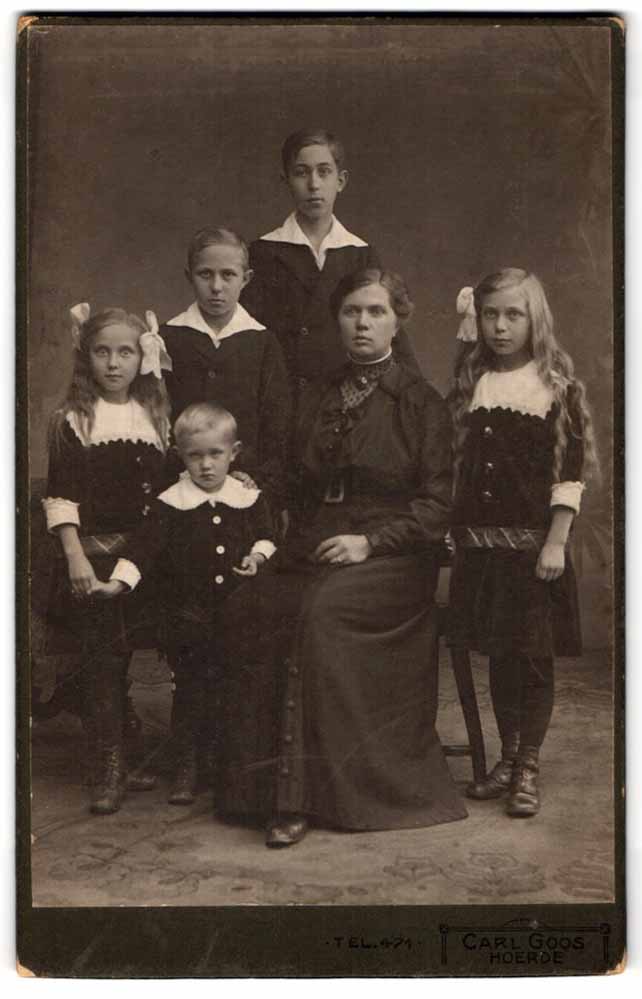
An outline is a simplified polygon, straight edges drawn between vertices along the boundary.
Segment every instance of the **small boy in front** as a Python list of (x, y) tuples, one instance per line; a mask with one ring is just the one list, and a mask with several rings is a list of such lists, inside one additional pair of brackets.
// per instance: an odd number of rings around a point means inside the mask
[[(254, 279), (243, 290), (242, 303), (279, 338), (288, 370), (293, 397), (297, 400), (310, 381), (327, 374), (345, 362), (345, 355), (329, 305), (330, 296), (341, 278), (357, 270), (381, 266), (376, 251), (361, 238), (348, 231), (334, 215), (335, 201), (348, 182), (344, 148), (340, 140), (327, 130), (308, 128), (289, 135), (282, 148), (282, 179), (287, 186), (294, 208), (282, 226), (264, 235), (250, 245), (250, 264)], [(417, 363), (407, 335), (402, 330), (395, 340), (395, 353), (399, 361), (417, 370)]]
[(228, 473), (241, 448), (235, 418), (224, 408), (207, 402), (188, 406), (174, 424), (174, 439), (186, 468), (177, 481), (159, 496), (125, 556), (140, 573), (156, 562), (166, 583), (168, 659), (175, 683), (171, 725), (175, 756), (174, 782), (168, 799), (171, 804), (186, 805), (193, 803), (199, 777), (200, 747), (213, 744), (215, 689), (219, 680), (216, 644), (216, 619), (227, 596), (244, 577), (254, 576), (275, 551), (273, 526), (269, 506), (259, 489), (249, 487)]

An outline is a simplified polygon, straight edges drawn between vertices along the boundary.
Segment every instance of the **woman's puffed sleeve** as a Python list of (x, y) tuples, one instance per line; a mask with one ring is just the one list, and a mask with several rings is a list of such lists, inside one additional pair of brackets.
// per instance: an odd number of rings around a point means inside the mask
[(261, 374), (259, 408), (261, 425), (259, 433), (258, 462), (257, 474), (259, 483), (277, 503), (284, 504), (287, 491), (285, 480), (288, 453), (287, 442), (290, 438), (291, 416), (291, 402), (289, 382), (281, 348), (275, 334), (266, 332), (265, 350)]
[(419, 482), (416, 496), (411, 500), (409, 512), (393, 518), (367, 535), (374, 555), (404, 553), (442, 542), (450, 524), (452, 501), (452, 423), (447, 405), (435, 391), (431, 389), (426, 396), (423, 406), (405, 414), (406, 434), (415, 434), (419, 445)]
[(406, 332), (402, 327), (398, 332), (393, 341), (394, 355), (398, 362), (404, 365), (405, 368), (416, 373), (421, 373), (419, 365), (410, 338)]
[(572, 509), (575, 513), (579, 513), (584, 484), (583, 480), (584, 458), (584, 434), (580, 393), (575, 383), (570, 383), (566, 393), (566, 404), (568, 419), (565, 427), (567, 440), (558, 482), (553, 483), (551, 494), (551, 506), (562, 506)]
[(79, 527), (84, 512), (83, 503), (88, 498), (87, 470), (85, 449), (66, 419), (62, 425), (60, 438), (53, 441), (50, 450), (46, 495), (42, 502), (48, 530), (51, 531), (60, 526), (69, 524)]

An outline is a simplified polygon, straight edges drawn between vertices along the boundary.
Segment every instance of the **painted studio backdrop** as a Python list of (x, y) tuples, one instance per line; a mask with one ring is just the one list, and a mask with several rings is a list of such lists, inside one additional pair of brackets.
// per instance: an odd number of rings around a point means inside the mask
[(498, 267), (511, 265), (533, 269), (546, 285), (561, 341), (575, 360), (594, 412), (606, 484), (589, 492), (575, 534), (586, 646), (608, 646), (611, 611), (609, 526), (612, 344), (609, 31), (606, 27), (400, 24), (208, 24), (172, 26), (160, 22), (150, 25), (76, 25), (32, 30), (30, 153), (29, 355), (31, 476), (40, 480), (46, 473), (46, 422), (66, 387), (71, 361), (67, 308), (79, 301), (90, 301), (94, 310), (118, 304), (140, 314), (151, 307), (162, 321), (182, 310), (191, 299), (183, 273), (185, 244), (194, 230), (206, 224), (228, 224), (250, 240), (278, 225), (291, 210), (280, 176), (279, 146), (287, 134), (308, 124), (336, 131), (345, 143), (350, 180), (336, 207), (342, 222), (374, 244), (385, 264), (405, 276), (417, 307), (409, 330), (425, 374), (442, 392), (448, 388), (458, 321), (454, 307), (458, 290)]

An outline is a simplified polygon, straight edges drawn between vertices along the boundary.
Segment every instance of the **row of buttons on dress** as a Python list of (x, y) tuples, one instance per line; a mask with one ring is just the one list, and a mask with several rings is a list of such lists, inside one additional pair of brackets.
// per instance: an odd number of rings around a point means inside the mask
[[(215, 514), (212, 518), (212, 523), (216, 525), (220, 525), (222, 521), (221, 515)], [(214, 581), (217, 585), (221, 585), (224, 582), (225, 578), (222, 574), (217, 574)], [(217, 554), (221, 555), (225, 553), (225, 549), (224, 545), (218, 545), (215, 550)]]
[[(494, 463), (490, 461), (486, 461), (484, 464), (484, 471), (487, 483), (487, 487), (482, 491), (481, 496), (483, 502), (488, 503), (492, 502), (494, 498), (492, 491), (488, 487), (488, 481), (492, 475), (495, 467)], [(484, 427), (483, 432), (484, 437), (489, 438), (493, 437), (493, 428), (488, 425)]]
[[(146, 496), (150, 495), (152, 491), (152, 484), (146, 481), (141, 484), (142, 491)], [(145, 503), (141, 511), (143, 517), (147, 516), (151, 509), (148, 503)], [(136, 463), (141, 465), (142, 461), (140, 455), (136, 457)]]
[[(288, 679), (288, 687), (286, 703), (287, 715), (283, 737), (284, 743), (289, 746), (293, 743), (294, 737), (291, 729), (294, 723), (294, 712), (297, 706), (296, 701), (292, 696), (291, 681)], [(299, 676), (299, 668), (291, 663), (291, 659), (286, 658), (284, 662), (288, 670), (289, 677), (295, 678)], [(286, 757), (282, 762), (280, 768), (280, 777), (287, 778), (291, 776), (291, 771)]]

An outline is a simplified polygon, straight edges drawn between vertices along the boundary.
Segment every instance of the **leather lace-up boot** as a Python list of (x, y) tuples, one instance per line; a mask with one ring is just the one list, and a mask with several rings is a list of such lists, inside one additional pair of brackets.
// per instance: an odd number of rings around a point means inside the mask
[(501, 758), (485, 778), (481, 781), (472, 783), (467, 786), (465, 792), (468, 797), (479, 800), (485, 800), (498, 798), (508, 791), (510, 784), (519, 744), (519, 734), (514, 732), (502, 745)]
[(99, 753), (99, 764), (94, 783), (90, 808), (91, 812), (95, 814), (105, 815), (117, 812), (120, 808), (125, 792), (125, 772), (122, 746), (118, 745), (102, 746)]
[(537, 814), (540, 808), (540, 801), (537, 783), (539, 768), (538, 760), (539, 752), (536, 747), (522, 747), (519, 751), (514, 767), (506, 807), (507, 814), (512, 817), (531, 817)]
[(197, 760), (198, 756), (196, 744), (192, 741), (181, 746), (177, 758), (177, 762), (174, 779), (168, 799), (169, 804), (188, 806), (194, 802), (197, 788), (198, 772)]

